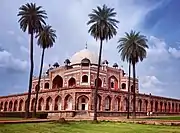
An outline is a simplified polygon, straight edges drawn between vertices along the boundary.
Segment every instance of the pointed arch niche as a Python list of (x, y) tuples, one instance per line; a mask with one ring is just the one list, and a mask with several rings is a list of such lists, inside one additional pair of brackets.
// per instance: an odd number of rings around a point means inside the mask
[(78, 99), (78, 110), (88, 110), (88, 104), (89, 98), (88, 97), (83, 95), (84, 96), (80, 96)]

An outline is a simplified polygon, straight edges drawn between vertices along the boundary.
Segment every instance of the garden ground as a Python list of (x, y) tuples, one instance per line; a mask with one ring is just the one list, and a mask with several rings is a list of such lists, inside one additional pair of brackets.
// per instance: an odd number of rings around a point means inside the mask
[(87, 122), (83, 121), (84, 122), (71, 122), (68, 124), (61, 124), (53, 122), (43, 123), (35, 123), (15, 124), (0, 124), (0, 133), (20, 133), (24, 132), (33, 133), (77, 133), (180, 133), (180, 127), (178, 126), (162, 126), (150, 125), (132, 124), (128, 123), (110, 122), (101, 122), (97, 124), (92, 124), (91, 122)]

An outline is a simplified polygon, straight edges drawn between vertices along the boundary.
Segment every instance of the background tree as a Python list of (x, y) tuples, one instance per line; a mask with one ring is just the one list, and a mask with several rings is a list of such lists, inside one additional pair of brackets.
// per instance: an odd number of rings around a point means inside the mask
[(24, 117), (29, 117), (29, 108), (31, 95), (32, 81), (34, 65), (33, 58), (33, 43), (34, 33), (38, 33), (42, 26), (42, 24), (45, 24), (45, 19), (47, 18), (45, 10), (44, 9), (43, 11), (41, 6), (36, 6), (36, 4), (34, 3), (28, 3), (24, 5), (22, 5), (19, 9), (19, 13), (16, 15), (20, 17), (20, 19), (18, 21), (20, 25), (21, 30), (24, 32), (28, 31), (28, 34), (30, 34), (30, 66), (29, 83), (28, 96), (25, 108), (26, 112), (26, 116)]
[[(87, 23), (87, 25), (90, 25), (89, 31), (88, 31), (96, 40), (100, 40), (100, 45), (99, 56), (98, 63), (97, 78), (95, 79), (99, 79), (99, 73), (100, 69), (101, 61), (102, 45), (104, 40), (109, 40), (114, 37), (113, 36), (117, 34), (117, 33), (116, 29), (118, 28), (117, 25), (118, 22), (119, 24), (119, 21), (113, 18), (116, 16), (116, 12), (114, 12), (114, 8), (110, 8), (105, 5), (104, 4), (102, 8), (98, 6), (97, 5), (97, 9), (93, 9), (92, 13), (88, 15), (90, 20)], [(94, 93), (94, 115), (93, 120), (96, 121), (97, 121), (97, 99), (98, 87), (98, 83), (97, 81), (96, 86)]]
[[(121, 53), (121, 57), (123, 61), (128, 61), (128, 63), (132, 64), (133, 70), (133, 118), (137, 117), (136, 116), (136, 68), (135, 70), (136, 65), (139, 61), (143, 61), (144, 57), (145, 59), (147, 55), (146, 49), (148, 48), (147, 41), (148, 41), (144, 35), (140, 35), (140, 32), (136, 32), (132, 30), (130, 33), (125, 32), (125, 37), (119, 39), (118, 43), (120, 44), (116, 47), (120, 50), (117, 51)], [(129, 78), (128, 93), (130, 90), (130, 76)], [(129, 72), (130, 70), (130, 66), (132, 65), (129, 65)]]
[(56, 37), (55, 30), (53, 30), (51, 26), (47, 25), (46, 26), (42, 26), (42, 30), (36, 35), (37, 40), (38, 38), (37, 43), (40, 47), (41, 49), (42, 47), (42, 52), (41, 61), (39, 74), (38, 83), (38, 88), (36, 92), (36, 96), (34, 110), (34, 116), (36, 116), (36, 109), (38, 97), (38, 95), (40, 88), (40, 83), (42, 72), (43, 65), (44, 59), (44, 57), (45, 49), (50, 48), (52, 47), (55, 42)]

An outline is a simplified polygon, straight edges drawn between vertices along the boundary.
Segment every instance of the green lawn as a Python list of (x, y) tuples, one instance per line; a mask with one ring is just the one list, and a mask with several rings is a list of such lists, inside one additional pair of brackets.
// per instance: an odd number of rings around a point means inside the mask
[(38, 123), (32, 124), (33, 123), (25, 124), (1, 124), (0, 127), (0, 133), (45, 133), (180, 133), (180, 127), (172, 126), (162, 126), (148, 125), (132, 124), (124, 123), (106, 122), (102, 122), (98, 124), (92, 124), (89, 122), (73, 122), (69, 124), (42, 123)]

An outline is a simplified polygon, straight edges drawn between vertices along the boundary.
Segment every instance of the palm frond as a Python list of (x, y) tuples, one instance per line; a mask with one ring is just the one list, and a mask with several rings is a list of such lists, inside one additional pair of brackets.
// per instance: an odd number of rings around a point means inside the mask
[(116, 16), (116, 12), (114, 12), (114, 8), (110, 8), (105, 5), (104, 5), (101, 7), (97, 6), (97, 9), (93, 9), (91, 14), (87, 15), (89, 16), (89, 22), (88, 20), (87, 25), (90, 25), (90, 27), (88, 31), (96, 40), (99, 39), (104, 40), (108, 40), (112, 38), (113, 36), (117, 34), (117, 30), (118, 26), (116, 25), (120, 22), (114, 18)]
[(46, 26), (42, 26), (42, 28), (40, 32), (36, 35), (36, 38), (38, 38), (37, 42), (40, 47), (43, 48), (43, 49), (52, 47), (55, 42), (56, 37), (57, 37), (55, 33), (56, 31), (52, 29), (53, 28), (49, 25), (44, 25)]
[(47, 14), (46, 14), (45, 10), (42, 10), (42, 6), (36, 6), (36, 4), (34, 3), (25, 3), (27, 4), (23, 5), (19, 8), (19, 13), (16, 15), (20, 17), (18, 21), (20, 23), (20, 27), (24, 33), (27, 29), (29, 34), (34, 33), (35, 33), (39, 32), (42, 27), (42, 24), (46, 25), (45, 19), (47, 18)]
[(149, 48), (147, 44), (147, 40), (148, 41), (146, 37), (145, 36), (140, 34), (140, 32), (136, 32), (132, 30), (131, 29), (130, 33), (125, 32), (125, 36), (121, 38), (118, 40), (118, 44), (117, 48), (118, 50), (118, 54), (119, 52), (121, 56), (121, 60), (124, 61), (130, 62), (134, 61), (134, 63), (138, 63), (139, 61), (143, 61), (144, 57), (145, 59), (147, 55), (146, 49), (148, 49)]

